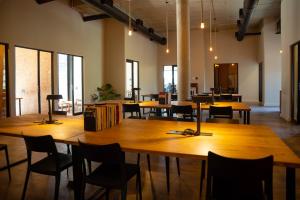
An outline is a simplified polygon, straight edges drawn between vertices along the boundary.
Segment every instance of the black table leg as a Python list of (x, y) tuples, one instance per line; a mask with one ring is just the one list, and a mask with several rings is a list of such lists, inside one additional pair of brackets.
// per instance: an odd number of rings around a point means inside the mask
[(247, 124), (250, 124), (250, 111), (247, 111)]
[(156, 116), (161, 117), (162, 115), (161, 108), (156, 108)]
[(169, 166), (169, 161), (170, 159), (167, 155), (165, 158), (166, 175), (167, 188), (168, 194), (170, 191), (170, 179), (169, 181), (170, 177)]
[(245, 110), (243, 114), (244, 124), (246, 124), (247, 114), (247, 112)]
[[(13, 163), (10, 163), (9, 168), (10, 166), (10, 168), (18, 165), (23, 163), (27, 161), (27, 158), (20, 160)], [(3, 166), (5, 167), (1, 167), (0, 170), (1, 171), (8, 169), (8, 166)]]
[(295, 168), (287, 167), (286, 170), (286, 200), (295, 200), (296, 198), (296, 185), (295, 174), (296, 176)]
[(74, 199), (77, 200), (82, 200), (83, 198), (83, 188), (82, 181), (83, 177), (82, 170), (82, 159), (81, 159), (78, 146), (72, 145), (72, 152), (73, 166), (73, 170), (74, 188)]

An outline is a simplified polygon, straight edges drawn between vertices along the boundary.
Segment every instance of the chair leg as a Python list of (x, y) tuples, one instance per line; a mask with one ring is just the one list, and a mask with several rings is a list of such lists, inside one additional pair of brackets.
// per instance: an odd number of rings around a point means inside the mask
[(136, 191), (137, 195), (137, 198), (139, 195), (139, 200), (142, 200), (142, 192), (141, 177), (140, 170), (138, 170), (137, 175), (136, 179), (137, 177), (137, 187), (138, 191)]
[(90, 160), (87, 160), (88, 167), (89, 173), (89, 175), (92, 171), (92, 165), (91, 167), (92, 164)]
[(54, 199), (57, 200), (58, 200), (59, 194), (60, 179), (60, 174), (56, 176), (55, 177), (55, 195)]
[(105, 199), (108, 200), (109, 200), (109, 196), (110, 190), (107, 188), (105, 192)]
[(22, 198), (20, 199), (24, 200), (25, 198), (25, 196), (26, 192), (29, 179), (30, 174), (30, 170), (28, 168), (27, 170), (25, 180), (25, 181), (22, 194)]
[(150, 160), (150, 156), (151, 155), (147, 154), (147, 158), (148, 168), (149, 172), (151, 172), (151, 167)]
[(5, 151), (6, 159), (8, 172), (9, 178), (10, 181), (11, 179), (11, 172), (9, 158), (8, 152), (8, 148), (6, 146)]
[(206, 161), (204, 160), (202, 160), (201, 165), (201, 169), (200, 184), (200, 199), (201, 197), (203, 185), (203, 181), (205, 177), (205, 175)]
[(127, 194), (127, 184), (122, 188), (121, 195), (121, 200), (126, 200)]
[(170, 159), (167, 155), (165, 158), (165, 163), (166, 167), (165, 165), (166, 169), (166, 177), (167, 181), (166, 179), (167, 185), (167, 190), (169, 194), (170, 191), (170, 179), (169, 181), (170, 177), (169, 166), (169, 161)]
[(178, 157), (176, 157), (176, 161), (177, 167), (178, 176), (180, 176), (180, 161)]
[(140, 153), (138, 153), (137, 158), (137, 165), (140, 166)]

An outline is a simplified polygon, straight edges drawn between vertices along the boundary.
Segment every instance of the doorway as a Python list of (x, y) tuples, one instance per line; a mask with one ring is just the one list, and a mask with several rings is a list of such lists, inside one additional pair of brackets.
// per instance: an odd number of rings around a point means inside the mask
[(217, 64), (214, 64), (214, 87), (216, 92), (223, 93), (230, 93), (230, 94), (234, 93), (238, 93), (238, 63), (221, 63)]
[(58, 92), (62, 95), (63, 99), (59, 100), (58, 105), (58, 109), (62, 111), (67, 111), (67, 115), (78, 115), (83, 113), (83, 57), (79, 56), (72, 55), (59, 53), (58, 56)]
[(136, 94), (139, 100), (140, 93), (139, 86), (139, 62), (134, 60), (126, 59), (126, 72), (125, 89), (125, 98), (131, 99), (133, 96), (132, 92), (134, 91), (134, 88), (137, 88), (137, 94)]
[(8, 44), (4, 43), (0, 43), (0, 86), (0, 92), (1, 96), (0, 101), (0, 118), (10, 117), (9, 106), (9, 87), (8, 82), (9, 84), (8, 77)]
[(168, 92), (172, 94), (176, 94), (177, 92), (177, 65), (164, 65), (163, 72), (163, 74), (164, 92)]
[(15, 75), (16, 91), (15, 89), (16, 103), (16, 116), (27, 114), (48, 114), (48, 106), (46, 98), (47, 95), (52, 94), (52, 82), (53, 54), (52, 52), (24, 47), (15, 46), (15, 66), (16, 68)]
[(299, 63), (300, 55), (300, 41), (292, 45), (291, 46), (291, 92), (291, 119), (298, 124), (300, 123), (300, 113), (298, 109), (299, 108), (300, 98), (299, 99), (300, 91), (300, 86), (299, 88), (300, 81), (299, 77), (300, 77), (299, 71), (300, 67), (300, 61)]

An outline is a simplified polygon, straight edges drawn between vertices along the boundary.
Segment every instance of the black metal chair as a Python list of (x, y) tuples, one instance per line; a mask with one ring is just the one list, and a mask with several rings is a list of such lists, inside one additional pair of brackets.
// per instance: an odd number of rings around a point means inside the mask
[(11, 174), (10, 165), (8, 152), (8, 148), (6, 144), (0, 144), (0, 151), (4, 150), (7, 164), (8, 173), (9, 177), (9, 180), (11, 180)]
[(84, 178), (83, 177), (84, 185), (84, 189), (86, 183), (102, 187), (106, 189), (106, 199), (109, 200), (109, 191), (112, 189), (117, 189), (121, 190), (121, 199), (124, 200), (126, 199), (127, 189), (127, 182), (136, 175), (137, 187), (138, 191), (137, 196), (141, 200), (142, 196), (141, 182), (140, 171), (139, 165), (135, 164), (131, 164), (125, 163), (125, 153), (121, 151), (120, 145), (116, 143), (115, 144), (101, 145), (90, 145), (79, 142), (79, 148), (83, 159), (90, 160), (94, 162), (101, 163), (101, 165), (87, 175), (85, 167), (85, 164), (83, 164)]
[[(22, 195), (22, 200), (25, 199), (26, 188), (28, 184), (29, 178), (31, 172), (53, 176), (55, 176), (55, 192), (54, 199), (57, 200), (59, 195), (60, 173), (64, 170), (72, 166), (72, 156), (58, 152), (53, 139), (49, 134), (45, 136), (33, 137), (28, 136), (24, 136), (24, 138), (27, 150), (28, 165), (24, 187)], [(47, 153), (48, 156), (40, 160), (35, 163), (32, 163), (32, 152), (38, 152)]]
[(219, 123), (234, 124), (239, 124), (239, 120), (238, 119), (234, 119), (220, 118), (209, 118), (205, 120), (207, 121), (205, 122), (210, 123)]
[(172, 105), (171, 108), (171, 116), (173, 116), (175, 114), (182, 114), (183, 116), (183, 118), (179, 118), (177, 117), (178, 120), (189, 121), (193, 121), (193, 110), (191, 105)]
[(228, 158), (209, 152), (208, 157), (207, 185), (206, 199), (210, 200), (211, 199), (217, 200), (221, 199), (240, 200), (265, 200), (265, 199), (269, 200), (273, 199), (272, 183), (273, 169), (273, 156), (269, 156), (264, 158), (251, 160)]
[(231, 106), (222, 107), (216, 106), (210, 106), (209, 109), (209, 116), (210, 120), (212, 118), (225, 118), (232, 119), (233, 117), (233, 111)]
[(233, 101), (233, 97), (232, 94), (221, 94), (220, 96), (220, 100), (223, 101), (230, 101), (228, 102)]
[[(140, 119), (142, 118), (139, 104), (135, 103), (136, 104), (123, 104), (123, 118), (125, 118), (126, 113), (131, 113), (131, 116), (128, 118), (136, 118)], [(136, 113), (136, 116), (133, 115), (133, 113)]]

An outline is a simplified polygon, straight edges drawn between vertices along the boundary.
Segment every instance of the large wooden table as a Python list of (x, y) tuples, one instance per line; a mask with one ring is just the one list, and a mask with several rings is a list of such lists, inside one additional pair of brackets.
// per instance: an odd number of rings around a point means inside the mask
[(74, 179), (76, 187), (75, 194), (76, 198), (80, 199), (80, 192), (81, 175), (80, 177), (81, 166), (78, 160), (78, 149), (77, 145), (79, 140), (84, 143), (101, 145), (115, 143), (119, 143), (123, 151), (132, 152), (141, 152), (162, 155), (203, 160), (207, 160), (208, 151), (212, 151), (221, 155), (231, 157), (243, 159), (251, 159), (264, 157), (270, 155), (274, 155), (274, 165), (286, 167), (286, 195), (287, 199), (295, 199), (295, 168), (300, 168), (300, 159), (270, 128), (265, 126), (249, 125), (216, 124), (202, 123), (201, 126), (203, 132), (209, 132), (214, 134), (211, 136), (200, 136), (190, 137), (172, 134), (165, 134), (171, 130), (183, 130), (187, 128), (196, 129), (196, 123), (190, 122), (163, 121), (153, 120), (142, 120), (126, 119), (120, 124), (110, 129), (106, 129), (100, 132), (89, 132), (67, 139), (65, 142), (73, 145), (74, 171)]
[[(251, 109), (250, 106), (245, 103), (239, 102), (216, 102), (212, 105), (215, 106), (231, 106), (234, 112), (235, 111), (244, 112), (244, 124), (250, 124), (250, 113)], [(139, 104), (141, 108), (146, 108), (165, 109), (170, 109), (172, 105), (192, 105), (192, 108), (195, 109), (197, 108), (197, 104), (190, 101), (172, 101), (171, 104), (159, 104), (159, 102), (157, 101), (142, 101), (144, 102), (140, 102)], [(202, 103), (201, 106), (201, 110), (209, 110), (209, 106), (212, 104), (208, 104)]]

